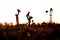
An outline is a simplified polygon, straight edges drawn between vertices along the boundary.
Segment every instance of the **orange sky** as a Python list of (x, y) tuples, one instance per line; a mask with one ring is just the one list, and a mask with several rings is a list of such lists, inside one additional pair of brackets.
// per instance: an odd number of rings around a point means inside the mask
[(21, 11), (19, 15), (19, 23), (27, 23), (27, 20), (26, 15), (28, 11), (30, 11), (30, 15), (34, 17), (33, 18), (32, 21), (33, 19), (35, 23), (39, 23), (38, 22), (40, 23), (44, 21), (47, 22), (49, 22), (49, 13), (50, 12), (46, 13), (45, 12), (47, 9), (49, 12), (50, 8), (53, 8), (53, 14), (52, 12), (53, 17), (52, 15), (53, 19), (52, 18), (53, 22), (55, 22), (60, 23), (60, 0), (0, 0), (0, 21), (1, 23), (6, 22), (11, 23), (12, 21), (15, 25), (16, 21), (15, 14), (18, 12), (15, 10), (20, 9)]

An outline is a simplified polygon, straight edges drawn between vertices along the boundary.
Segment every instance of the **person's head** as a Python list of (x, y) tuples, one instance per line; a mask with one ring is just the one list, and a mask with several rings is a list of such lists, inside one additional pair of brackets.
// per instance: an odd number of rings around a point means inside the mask
[(28, 14), (30, 13), (29, 11)]

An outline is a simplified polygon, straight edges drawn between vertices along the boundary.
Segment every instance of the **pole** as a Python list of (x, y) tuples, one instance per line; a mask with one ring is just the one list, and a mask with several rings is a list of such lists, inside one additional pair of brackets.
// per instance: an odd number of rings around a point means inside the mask
[(52, 13), (53, 9), (51, 7), (50, 9), (50, 23), (52, 23)]
[(50, 11), (50, 23), (52, 23), (52, 13)]

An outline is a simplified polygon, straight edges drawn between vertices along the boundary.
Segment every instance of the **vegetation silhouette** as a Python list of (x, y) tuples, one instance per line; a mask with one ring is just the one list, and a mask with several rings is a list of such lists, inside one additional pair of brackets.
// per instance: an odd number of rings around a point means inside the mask
[(30, 25), (24, 24), (19, 24), (19, 26), (18, 27), (14, 25), (13, 24), (11, 28), (11, 24), (10, 26), (6, 24), (9, 24), (7, 23), (6, 22), (5, 26), (2, 24), (0, 24), (0, 40), (60, 40), (60, 24), (51, 23), (53, 24), (49, 23), (46, 23), (44, 22), (40, 24), (39, 23), (37, 24), (34, 23), (29, 26)]

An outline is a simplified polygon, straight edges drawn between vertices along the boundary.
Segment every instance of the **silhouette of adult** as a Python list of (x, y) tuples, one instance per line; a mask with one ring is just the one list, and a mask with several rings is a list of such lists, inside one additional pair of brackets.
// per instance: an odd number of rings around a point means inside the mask
[(20, 10), (18, 9), (17, 8), (18, 14), (15, 14), (16, 18), (16, 22), (18, 26), (19, 24), (19, 17), (18, 17)]
[(30, 13), (29, 11), (26, 16), (28, 20), (29, 26), (31, 22), (31, 20), (33, 17), (29, 15)]

